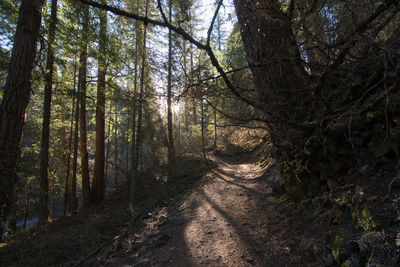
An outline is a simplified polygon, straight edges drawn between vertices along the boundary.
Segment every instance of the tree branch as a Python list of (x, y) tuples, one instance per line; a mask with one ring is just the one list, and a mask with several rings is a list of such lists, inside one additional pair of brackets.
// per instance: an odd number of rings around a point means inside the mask
[(180, 35), (184, 39), (188, 41), (200, 49), (206, 51), (210, 59), (212, 64), (217, 70), (221, 75), (227, 86), (230, 90), (237, 98), (246, 103), (260, 110), (265, 111), (264, 107), (261, 103), (257, 103), (243, 96), (239, 91), (233, 84), (219, 63), (214, 53), (209, 45), (205, 45), (195, 39), (188, 33), (184, 30), (169, 23), (156, 20), (149, 18), (146, 16), (142, 16), (122, 10), (118, 8), (96, 2), (92, 0), (78, 0), (81, 2), (88, 5), (108, 11), (114, 14), (141, 21), (145, 23), (149, 23), (154, 25), (168, 28)]
[(164, 22), (168, 23), (168, 19), (166, 17), (165, 13), (163, 11), (162, 7), (161, 0), (157, 0), (158, 4), (158, 8), (164, 21)]
[(220, 0), (217, 7), (213, 17), (209, 28), (207, 34), (207, 46), (210, 46), (210, 42), (211, 36), (215, 21), (218, 15), (220, 8), (222, 4), (223, 0)]

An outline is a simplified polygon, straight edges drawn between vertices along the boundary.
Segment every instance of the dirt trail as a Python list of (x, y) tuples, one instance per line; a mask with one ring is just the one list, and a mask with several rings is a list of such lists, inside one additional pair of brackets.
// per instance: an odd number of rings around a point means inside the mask
[(302, 261), (292, 253), (298, 244), (294, 238), (295, 234), (291, 232), (291, 227), (282, 211), (277, 208), (276, 199), (272, 196), (271, 189), (266, 188), (263, 181), (261, 169), (255, 163), (243, 163), (218, 159), (213, 159), (219, 166), (208, 174), (209, 181), (189, 195), (178, 209), (166, 214), (168, 221), (160, 226), (160, 222), (149, 223), (146, 228), (137, 238), (134, 252), (121, 259), (109, 262), (109, 266), (120, 266), (133, 263), (138, 266), (277, 266), (297, 264)]

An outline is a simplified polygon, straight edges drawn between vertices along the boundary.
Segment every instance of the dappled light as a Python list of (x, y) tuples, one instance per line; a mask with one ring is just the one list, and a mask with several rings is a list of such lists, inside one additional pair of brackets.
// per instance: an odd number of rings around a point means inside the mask
[(0, 0), (0, 266), (365, 266), (400, 266), (400, 6), (397, 0), (373, 1), (367, 0), (77, 0)]

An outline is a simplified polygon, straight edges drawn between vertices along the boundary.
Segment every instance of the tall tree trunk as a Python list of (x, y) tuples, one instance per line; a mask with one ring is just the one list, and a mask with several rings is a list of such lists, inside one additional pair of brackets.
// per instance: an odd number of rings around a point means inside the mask
[(40, 205), (39, 224), (44, 224), (48, 221), (49, 217), (48, 196), (49, 192), (48, 169), (49, 157), (48, 153), (49, 147), (50, 127), (51, 111), (52, 87), (53, 79), (54, 57), (54, 45), (56, 28), (57, 18), (57, 0), (52, 0), (51, 5), (51, 17), (49, 29), (48, 45), (48, 49), (46, 65), (46, 71), (44, 95), (44, 108), (43, 112), (42, 135), (41, 140), (40, 163)]
[(165, 146), (168, 147), (168, 139), (164, 125), (163, 126), (163, 121), (160, 113), (158, 111), (157, 116), (157, 120), (160, 126), (159, 131), (161, 135), (162, 140)]
[[(105, 131), (105, 91), (106, 83), (105, 79), (106, 75), (106, 56), (107, 12), (104, 10), (100, 10), (100, 24), (99, 47), (98, 70), (97, 98), (96, 109), (96, 138), (95, 159), (93, 179), (91, 194), (93, 202), (100, 202), (104, 199), (106, 186), (104, 175), (105, 155), (104, 133)], [(102, 4), (107, 4), (107, 0), (102, 0)]]
[(79, 87), (80, 110), (79, 114), (80, 122), (79, 132), (80, 130), (80, 152), (81, 164), (82, 186), (83, 204), (85, 205), (89, 203), (90, 183), (88, 161), (87, 141), (86, 118), (86, 93), (87, 83), (86, 79), (87, 67), (87, 50), (88, 42), (89, 20), (89, 7), (85, 5), (81, 8), (83, 8), (83, 18), (81, 36), (80, 58), (79, 73), (78, 81)]
[[(221, 43), (222, 39), (221, 26), (221, 18), (219, 12), (217, 15), (217, 25), (216, 23), (217, 29), (217, 42), (218, 52), (221, 52), (222, 47)], [(213, 108), (214, 124), (214, 150), (216, 150), (217, 146), (217, 138), (218, 134), (217, 133), (217, 112), (216, 108)], [(215, 93), (214, 97), (215, 101), (215, 105), (217, 105), (218, 99), (217, 95), (217, 91), (215, 89)], [(218, 78), (216, 81), (216, 86), (218, 89)], [(216, 4), (218, 4), (218, 0), (216, 0)]]
[(16, 233), (17, 229), (16, 222), (17, 224), (17, 220), (18, 202), (18, 194), (16, 188), (15, 188), (13, 192), (13, 201), (10, 214), (9, 221), (9, 225), (10, 233)]
[(114, 155), (115, 165), (114, 170), (115, 168), (115, 189), (119, 188), (118, 187), (119, 172), (118, 169), (118, 126), (118, 106), (116, 101), (115, 106), (115, 126), (114, 124), (115, 146)]
[(7, 78), (2, 101), (0, 107), (0, 233), (2, 233), (5, 224), (10, 211), (13, 200), (13, 193), (17, 177), (17, 167), (20, 155), (21, 142), (22, 132), (24, 124), (25, 111), (28, 104), (31, 90), (32, 73), (36, 52), (37, 42), (41, 21), (41, 8), (44, 0), (22, 0), (19, 12), (18, 20)]
[(295, 121), (305, 114), (297, 113), (293, 109), (287, 107), (298, 107), (303, 104), (302, 102), (306, 80), (306, 75), (295, 39), (291, 29), (291, 21), (287, 14), (282, 11), (282, 4), (277, 0), (262, 0), (258, 1), (256, 6), (253, 1), (245, 0), (234, 0), (236, 10), (241, 33), (249, 65), (253, 75), (253, 80), (262, 101), (265, 105), (266, 112), (270, 114), (272, 120), (285, 121)]
[(203, 155), (207, 165), (208, 165), (207, 155), (206, 153), (205, 134), (205, 130), (204, 123), (205, 125), (204, 107), (204, 103), (203, 99), (200, 99), (201, 115), (201, 135), (202, 151)]
[[(194, 45), (190, 44), (190, 67), (191, 79), (191, 83), (194, 83), (194, 59), (193, 46)], [(193, 117), (193, 124), (196, 125), (198, 120), (197, 117), (197, 112), (196, 97), (195, 92), (192, 97), (192, 101)]]
[[(74, 65), (74, 79), (72, 105), (71, 114), (71, 118), (69, 134), (68, 147), (67, 168), (65, 180), (66, 181), (65, 186), (64, 196), (63, 209), (63, 215), (66, 216), (67, 207), (68, 201), (68, 183), (71, 178), (72, 180), (71, 165), (72, 143), (73, 139), (74, 125), (74, 121), (78, 121), (79, 119), (79, 115), (74, 115), (74, 110), (77, 104), (78, 105), (79, 105), (79, 101), (76, 96), (77, 95), (76, 84), (76, 78), (77, 74), (76, 67), (76, 62)], [(79, 113), (79, 107), (77, 107), (75, 111)], [(74, 141), (77, 143), (77, 137)], [(78, 133), (78, 129), (76, 129), (77, 134)], [(77, 100), (76, 102), (75, 104), (75, 99)], [(76, 170), (75, 168), (75, 172), (76, 174)]]
[(23, 226), (22, 229), (25, 230), (26, 228), (27, 221), (29, 213), (30, 207), (30, 196), (29, 185), (27, 184), (26, 183), (24, 187), (25, 201), (24, 218)]
[[(60, 133), (62, 141), (63, 153), (65, 169), (65, 174), (66, 172), (65, 179), (66, 179), (64, 195), (63, 206), (63, 216), (66, 216), (67, 205), (68, 185), (68, 179), (70, 179), (71, 173), (70, 163), (71, 155), (71, 148), (72, 142), (71, 144), (70, 139), (67, 134), (67, 129), (64, 125), (60, 130)], [(72, 132), (70, 130), (70, 138), (71, 136), (72, 136)]]
[[(140, 148), (142, 141), (142, 128), (143, 106), (143, 98), (145, 87), (144, 89), (145, 84), (144, 83), (145, 79), (146, 53), (146, 44), (147, 26), (145, 23), (143, 33), (143, 44), (141, 53), (142, 59), (141, 65), (140, 82), (138, 100), (138, 112), (137, 131), (137, 135), (135, 145), (135, 153), (134, 160), (132, 168), (132, 178), (130, 192), (130, 209), (133, 213), (134, 208), (136, 189), (136, 184), (138, 177), (138, 168), (139, 162)], [(149, 6), (148, 0), (146, 0), (145, 15), (146, 17), (148, 12), (148, 4)]]
[[(191, 139), (190, 129), (189, 110), (189, 98), (187, 95), (184, 99), (184, 107), (185, 131), (186, 131), (185, 146), (183, 147), (187, 147)], [(183, 73), (185, 74), (183, 80), (184, 78), (184, 89), (187, 90), (188, 83), (187, 68), (187, 56), (186, 41), (184, 40), (182, 41), (183, 53)]]
[[(73, 134), (74, 138), (73, 149), (72, 172), (72, 176), (69, 176), (67, 190), (69, 212), (72, 213), (76, 212), (78, 208), (78, 200), (76, 194), (77, 171), (78, 155), (78, 146), (79, 138), (78, 136), (79, 130), (80, 112), (79, 99), (77, 99), (76, 103), (74, 121), (75, 119), (75, 126)], [(71, 134), (72, 136), (72, 132), (71, 130)], [(83, 180), (83, 175), (82, 178)]]
[[(129, 178), (130, 198), (130, 211), (133, 212), (134, 206), (133, 207), (134, 200), (135, 178), (135, 174), (134, 167), (136, 163), (136, 155), (135, 151), (136, 137), (136, 114), (138, 106), (137, 104), (138, 96), (137, 98), (138, 77), (139, 55), (138, 51), (142, 41), (141, 38), (141, 24), (137, 20), (135, 23), (135, 33), (136, 37), (135, 42), (135, 50), (134, 55), (135, 59), (134, 72), (134, 88), (132, 98), (133, 103), (132, 118), (132, 133), (131, 156), (131, 170)], [(139, 0), (137, 0), (135, 10), (137, 13), (139, 10)]]
[(104, 173), (105, 179), (107, 179), (108, 175), (110, 151), (111, 139), (111, 123), (112, 109), (112, 105), (110, 100), (109, 110), (108, 125), (107, 135), (107, 139), (105, 163), (105, 175)]
[[(168, 29), (168, 73), (167, 96), (167, 104), (168, 112), (167, 110), (168, 116), (167, 114), (168, 120), (168, 141), (169, 139), (168, 146), (168, 163), (169, 167), (174, 164), (175, 160), (175, 151), (173, 133), (173, 127), (172, 106), (171, 108), (172, 100), (171, 102), (172, 94), (172, 33), (171, 29)], [(172, 20), (172, 0), (169, 0), (169, 21), (171, 24)]]
[(215, 107), (213, 110), (214, 120), (214, 151), (217, 147), (217, 115)]
[(147, 130), (147, 137), (149, 138), (153, 159), (153, 168), (159, 165), (159, 162), (157, 154), (158, 148), (155, 138), (156, 134), (156, 130), (154, 124), (152, 120), (152, 116), (150, 104), (146, 101), (144, 104), (144, 118), (146, 122)]
[[(128, 107), (127, 125), (126, 128), (126, 133), (125, 140), (126, 138), (125, 148), (125, 172), (127, 180), (128, 181), (130, 176), (129, 175), (129, 133), (130, 111)], [(129, 188), (129, 185), (128, 186)]]

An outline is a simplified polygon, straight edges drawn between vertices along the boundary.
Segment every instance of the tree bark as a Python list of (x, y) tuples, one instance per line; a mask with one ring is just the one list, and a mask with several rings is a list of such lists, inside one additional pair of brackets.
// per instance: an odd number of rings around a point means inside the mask
[[(137, 130), (135, 146), (134, 163), (133, 161), (132, 172), (133, 172), (132, 177), (130, 192), (130, 209), (132, 213), (134, 211), (134, 207), (136, 192), (136, 185), (138, 178), (138, 167), (139, 163), (140, 149), (142, 141), (142, 128), (143, 106), (143, 97), (145, 89), (145, 79), (146, 53), (146, 45), (147, 25), (145, 23), (143, 33), (143, 41), (141, 54), (142, 58), (141, 66), (140, 81), (138, 100), (138, 111)], [(149, 6), (148, 0), (146, 0), (145, 14), (147, 17), (148, 9), (148, 4)]]
[(28, 104), (31, 90), (32, 73), (36, 52), (38, 36), (41, 23), (41, 8), (44, 0), (23, 0), (21, 3), (16, 31), (14, 38), (14, 44), (2, 101), (0, 107), (0, 233), (5, 224), (11, 208), (13, 200), (13, 191), (16, 183), (17, 173), (17, 167), (20, 156), (21, 140), (24, 123), (25, 111)]
[[(134, 167), (136, 163), (136, 155), (135, 151), (136, 137), (136, 129), (137, 123), (136, 119), (137, 105), (137, 97), (138, 77), (139, 55), (138, 51), (141, 44), (141, 31), (140, 27), (141, 27), (140, 23), (137, 20), (135, 23), (135, 50), (134, 55), (135, 59), (134, 72), (134, 88), (132, 96), (133, 107), (132, 114), (132, 133), (131, 156), (131, 171), (129, 177), (130, 202), (130, 211), (133, 212), (134, 195), (133, 192), (135, 188), (135, 176)], [(135, 11), (138, 12), (139, 0), (137, 0), (136, 3)]]
[[(174, 164), (175, 160), (175, 151), (173, 133), (173, 127), (172, 106), (171, 108), (172, 102), (171, 100), (172, 96), (172, 33), (171, 29), (168, 29), (168, 62), (167, 95), (167, 104), (168, 112), (167, 110), (168, 128), (168, 163), (169, 167)], [(172, 21), (172, 0), (169, 0), (169, 23), (173, 22)]]
[(115, 172), (115, 189), (119, 188), (118, 187), (119, 174), (118, 165), (118, 127), (117, 129), (118, 123), (118, 105), (116, 101), (115, 106), (115, 121), (114, 125), (115, 145), (114, 155), (115, 167), (114, 166)]
[[(68, 192), (69, 182), (72, 178), (71, 167), (71, 157), (73, 145), (72, 142), (75, 131), (78, 135), (78, 129), (77, 127), (74, 132), (74, 120), (77, 126), (78, 127), (79, 120), (79, 101), (76, 96), (77, 95), (76, 84), (76, 80), (77, 72), (76, 63), (74, 63), (74, 82), (71, 114), (71, 118), (69, 134), (69, 138), (67, 142), (68, 147), (67, 158), (67, 168), (65, 180), (66, 181), (65, 186), (64, 196), (63, 211), (63, 215), (66, 216), (67, 207), (68, 203)], [(78, 142), (78, 138), (77, 135), (75, 140), (74, 138), (74, 144)], [(73, 157), (73, 162), (77, 161), (77, 158)], [(75, 164), (75, 176), (76, 178), (76, 170), (77, 164)], [(76, 145), (76, 151), (78, 150)], [(75, 155), (75, 151), (74, 149), (74, 157)], [(77, 152), (76, 152), (76, 156), (77, 156)], [(76, 103), (75, 101), (76, 98)], [(76, 113), (75, 111), (76, 108)], [(75, 148), (75, 144), (74, 147)]]
[(16, 233), (17, 229), (16, 222), (17, 224), (17, 220), (18, 202), (18, 194), (16, 188), (15, 188), (13, 192), (13, 201), (10, 214), (9, 221), (9, 225), (10, 233)]
[(48, 170), (49, 158), (49, 147), (50, 129), (51, 107), (53, 75), (54, 63), (54, 45), (56, 28), (57, 18), (57, 0), (52, 0), (51, 5), (51, 16), (48, 41), (48, 49), (46, 65), (46, 73), (45, 80), (43, 113), (42, 134), (41, 140), (40, 163), (40, 205), (39, 224), (45, 224), (49, 218), (48, 196), (49, 192)]
[[(78, 137), (79, 129), (79, 122), (80, 114), (79, 99), (77, 99), (76, 103), (74, 121), (75, 119), (75, 125), (73, 134), (74, 138), (73, 149), (72, 172), (72, 174), (67, 181), (67, 188), (68, 204), (69, 212), (72, 213), (76, 212), (78, 208), (78, 200), (76, 194), (77, 171), (78, 155), (78, 149), (79, 135)], [(72, 131), (71, 134), (72, 136)]]
[[(104, 10), (100, 10), (100, 26), (99, 47), (98, 70), (97, 102), (96, 105), (96, 140), (95, 159), (93, 181), (91, 192), (92, 200), (94, 202), (100, 202), (104, 199), (106, 186), (104, 174), (105, 156), (105, 146), (104, 142), (105, 130), (105, 89), (106, 85), (105, 81), (106, 73), (106, 56), (107, 12)], [(107, 0), (102, 0), (102, 4), (107, 4)]]
[(303, 114), (296, 114), (294, 108), (300, 106), (302, 99), (301, 95), (306, 84), (306, 75), (295, 39), (291, 29), (291, 21), (287, 14), (282, 11), (281, 4), (276, 0), (261, 0), (254, 4), (254, 2), (249, 0), (234, 0), (236, 10), (241, 33), (249, 65), (253, 75), (253, 80), (262, 101), (265, 105), (265, 111), (273, 116), (272, 120), (276, 119), (282, 121), (289, 120), (293, 121)]
[(107, 139), (106, 144), (107, 142), (106, 149), (105, 166), (105, 173), (104, 175), (106, 180), (108, 176), (108, 175), (110, 151), (111, 139), (111, 124), (112, 104), (110, 100), (109, 110), (108, 125), (107, 135)]
[(90, 183), (88, 162), (87, 141), (86, 118), (86, 93), (87, 83), (86, 79), (87, 67), (87, 50), (88, 42), (89, 20), (89, 6), (83, 6), (83, 18), (81, 36), (80, 58), (78, 82), (79, 86), (80, 112), (79, 111), (80, 125), (80, 150), (81, 164), (82, 186), (83, 204), (85, 205), (89, 203)]

